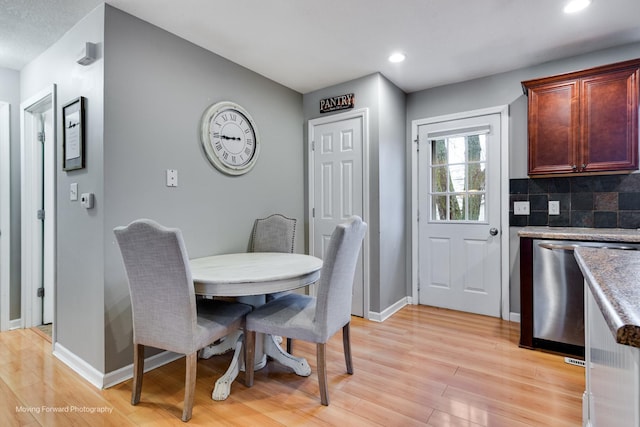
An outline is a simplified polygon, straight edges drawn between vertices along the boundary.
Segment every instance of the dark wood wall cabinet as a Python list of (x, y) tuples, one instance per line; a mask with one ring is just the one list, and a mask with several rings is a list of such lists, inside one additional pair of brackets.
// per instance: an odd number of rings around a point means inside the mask
[(638, 114), (640, 67), (640, 59), (565, 74), (521, 82), (528, 99), (528, 172), (530, 176), (617, 171), (632, 171), (638, 169)]

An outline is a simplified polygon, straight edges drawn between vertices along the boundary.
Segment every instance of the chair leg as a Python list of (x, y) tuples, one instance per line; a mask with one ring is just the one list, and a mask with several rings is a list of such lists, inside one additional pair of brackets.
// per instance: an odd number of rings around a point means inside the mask
[(292, 350), (293, 340), (291, 338), (287, 338), (286, 345), (286, 349), (287, 353), (292, 354)]
[(318, 377), (321, 400), (322, 405), (329, 406), (328, 386), (327, 382), (326, 359), (326, 343), (317, 343), (317, 363)]
[(350, 323), (347, 323), (343, 328), (343, 346), (346, 365), (347, 373), (349, 374), (353, 374), (353, 368), (351, 351), (350, 340)]
[(134, 344), (134, 355), (133, 378), (133, 384), (131, 400), (131, 405), (137, 405), (140, 400), (143, 376), (144, 368), (144, 345), (138, 344)]
[(252, 387), (254, 379), (255, 355), (255, 345), (256, 331), (249, 331), (245, 329), (244, 333), (245, 361), (245, 385), (248, 387)]
[(182, 420), (185, 422), (190, 420), (192, 416), (192, 410), (193, 406), (196, 382), (197, 368), (198, 352), (196, 352), (186, 355), (186, 368), (185, 389), (185, 393)]

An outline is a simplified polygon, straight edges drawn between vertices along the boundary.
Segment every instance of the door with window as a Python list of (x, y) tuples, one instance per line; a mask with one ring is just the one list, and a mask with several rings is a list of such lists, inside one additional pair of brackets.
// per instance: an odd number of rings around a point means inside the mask
[(418, 127), (419, 259), (419, 303), (434, 306), (499, 317), (501, 310), (501, 253), (500, 172), (501, 138), (500, 113), (424, 124)]

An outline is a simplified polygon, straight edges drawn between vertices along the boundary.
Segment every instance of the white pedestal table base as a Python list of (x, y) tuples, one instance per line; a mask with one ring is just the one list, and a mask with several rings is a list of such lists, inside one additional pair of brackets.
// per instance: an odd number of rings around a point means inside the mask
[[(208, 358), (214, 355), (222, 354), (234, 348), (234, 354), (228, 369), (216, 382), (212, 395), (212, 399), (218, 401), (226, 400), (230, 393), (231, 385), (238, 375), (240, 371), (244, 371), (244, 361), (242, 347), (244, 343), (242, 330), (225, 337), (225, 340), (218, 344), (209, 346), (201, 350), (201, 358)], [(264, 351), (256, 346), (257, 361), (253, 370), (259, 370), (266, 366), (267, 356), (292, 369), (297, 375), (306, 377), (311, 375), (311, 369), (305, 358), (296, 357), (286, 352), (276, 343), (277, 337), (270, 335), (265, 335), (263, 341)], [(235, 347), (230, 345), (235, 341)]]

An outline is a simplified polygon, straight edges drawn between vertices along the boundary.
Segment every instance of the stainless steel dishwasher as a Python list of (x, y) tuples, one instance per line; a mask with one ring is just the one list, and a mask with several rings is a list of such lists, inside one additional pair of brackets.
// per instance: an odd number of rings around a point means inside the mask
[(584, 279), (574, 257), (574, 249), (579, 246), (598, 247), (614, 249), (635, 250), (639, 249), (640, 245), (610, 242), (569, 241), (559, 240), (542, 240), (534, 239), (533, 244), (533, 347), (584, 358)]

